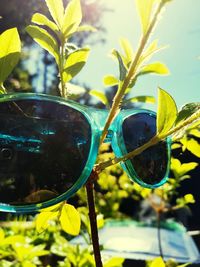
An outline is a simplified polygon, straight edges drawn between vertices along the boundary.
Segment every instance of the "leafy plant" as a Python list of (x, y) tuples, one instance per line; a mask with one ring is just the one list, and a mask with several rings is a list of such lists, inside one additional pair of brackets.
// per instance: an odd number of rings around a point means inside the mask
[[(149, 142), (124, 156), (120, 158), (110, 158), (110, 155), (99, 156), (100, 161), (95, 168), (98, 173), (108, 167), (101, 175), (97, 185), (106, 191), (104, 203), (107, 199), (111, 200), (112, 208), (104, 209), (99, 205), (99, 210), (105, 213), (108, 217), (119, 211), (119, 204), (113, 205), (118, 201), (137, 191), (134, 187), (130, 185), (121, 169), (113, 165), (135, 156), (154, 145), (169, 137), (179, 142), (176, 146), (183, 145), (183, 149), (190, 149), (194, 154), (198, 154), (198, 144), (195, 139), (186, 137), (179, 139), (187, 131), (191, 131), (197, 135), (197, 125), (199, 128), (200, 108), (199, 103), (190, 103), (178, 112), (174, 99), (164, 90), (159, 87), (158, 96), (157, 127), (157, 133)], [(33, 15), (32, 20), (33, 25), (28, 26), (26, 30), (38, 44), (53, 56), (58, 67), (60, 80), (60, 96), (68, 97), (68, 88), (72, 79), (79, 73), (86, 63), (90, 51), (88, 47), (79, 48), (68, 41), (77, 32), (86, 30), (95, 31), (91, 26), (81, 26), (82, 14), (80, 0), (72, 0), (65, 9), (62, 0), (45, 0), (52, 19), (50, 20), (42, 14), (37, 13)], [(149, 40), (161, 12), (169, 0), (137, 0), (136, 2), (141, 21), (142, 31), (141, 40), (135, 53), (128, 40), (124, 39), (120, 41), (123, 53), (113, 49), (112, 54), (119, 67), (119, 77), (109, 76), (104, 77), (105, 86), (117, 85), (118, 89), (113, 101), (102, 135), (101, 144), (104, 140), (110, 125), (120, 110), (126, 95), (141, 76), (151, 73), (165, 75), (170, 73), (164, 63), (156, 62), (147, 63), (154, 54), (162, 49), (158, 47), (157, 41), (153, 41), (148, 47)], [(182, 180), (189, 177), (184, 175), (190, 170), (196, 167), (196, 163), (181, 164), (177, 159), (173, 159), (171, 164), (175, 179), (171, 178), (168, 184), (164, 185), (164, 190), (157, 189), (152, 192), (139, 189), (142, 197), (149, 197), (152, 206), (158, 215), (169, 210), (168, 204)], [(37, 216), (36, 227), (39, 232), (43, 232), (51, 223), (52, 219), (61, 223), (61, 227), (66, 233), (74, 235), (78, 234), (80, 229), (80, 216), (71, 205), (63, 203), (44, 210)], [(12, 266), (13, 262), (21, 266), (38, 266), (40, 256), (48, 254), (44, 246), (34, 246), (32, 242), (25, 239), (13, 244), (6, 244), (4, 233), (1, 231), (2, 242), (4, 254), (8, 248), (13, 258), (9, 259), (7, 253), (3, 256), (5, 264)], [(17, 63), (20, 51), (20, 40), (16, 29), (12, 29), (3, 33), (0, 37), (0, 46), (4, 48), (0, 54), (0, 82), (1, 92), (5, 92), (3, 84), (5, 80)], [(76, 263), (80, 266), (94, 266), (94, 261), (91, 257), (91, 250), (83, 250), (76, 246), (69, 245), (68, 241), (62, 239), (70, 256), (59, 266), (72, 266)], [(188, 194), (181, 198), (177, 198), (177, 204), (170, 209), (176, 209), (194, 202), (192, 195)], [(129, 100), (133, 101), (145, 101), (155, 102), (151, 96), (144, 97), (140, 96)], [(121, 266), (123, 260), (112, 259), (104, 266)], [(104, 94), (93, 90), (91, 94), (97, 96), (108, 106), (108, 102)], [(85, 227), (89, 231), (88, 223), (85, 219), (83, 211), (81, 217)], [(153, 194), (160, 197), (159, 205), (153, 202)], [(24, 242), (28, 242), (26, 247), (23, 254), (22, 249)], [(155, 262), (163, 266), (165, 265), (160, 259)], [(151, 267), (156, 266), (153, 262)], [(38, 249), (42, 251), (40, 255)]]
[[(89, 47), (79, 48), (69, 43), (69, 39), (76, 33), (82, 31), (96, 31), (92, 26), (84, 25), (80, 26), (82, 18), (82, 12), (80, 2), (80, 0), (71, 0), (65, 9), (62, 0), (46, 0), (47, 6), (53, 20), (49, 20), (45, 15), (38, 13), (34, 14), (32, 18), (32, 22), (37, 25), (31, 25), (26, 28), (26, 30), (29, 34), (40, 46), (46, 50), (53, 56), (55, 60), (59, 70), (60, 82), (60, 94), (63, 98), (67, 96), (67, 85), (81, 70), (84, 66), (86, 62), (90, 51)], [(44, 29), (45, 26), (48, 30)]]
[(0, 36), (0, 48), (1, 46), (0, 53), (0, 93), (5, 93), (4, 83), (5, 81), (19, 61), (21, 50), (21, 45), (20, 38), (18, 32), (16, 28), (12, 28), (3, 32)]

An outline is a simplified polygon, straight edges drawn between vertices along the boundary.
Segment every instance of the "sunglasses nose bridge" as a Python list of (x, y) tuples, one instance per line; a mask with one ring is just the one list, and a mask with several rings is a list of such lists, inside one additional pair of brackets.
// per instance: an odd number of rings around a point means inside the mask
[(104, 143), (111, 143), (113, 138), (114, 133), (113, 130), (109, 129), (105, 139), (104, 138)]

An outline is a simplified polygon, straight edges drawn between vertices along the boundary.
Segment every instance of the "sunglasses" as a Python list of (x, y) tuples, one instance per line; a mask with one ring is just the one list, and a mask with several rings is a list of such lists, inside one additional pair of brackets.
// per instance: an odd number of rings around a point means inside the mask
[[(58, 203), (67, 199), (85, 184), (92, 171), (97, 157), (100, 139), (108, 113), (108, 111), (85, 106), (69, 100), (65, 100), (59, 97), (31, 94), (20, 94), (5, 95), (0, 98), (0, 211), (24, 213), (35, 212), (41, 209)], [(152, 111), (140, 109), (121, 110), (110, 127), (105, 142), (110, 142), (115, 155), (120, 158), (150, 140), (156, 133), (156, 114)], [(122, 163), (123, 168), (132, 180), (144, 187), (155, 188), (165, 183), (169, 172), (170, 152), (170, 140), (168, 139), (147, 149), (140, 154)]]

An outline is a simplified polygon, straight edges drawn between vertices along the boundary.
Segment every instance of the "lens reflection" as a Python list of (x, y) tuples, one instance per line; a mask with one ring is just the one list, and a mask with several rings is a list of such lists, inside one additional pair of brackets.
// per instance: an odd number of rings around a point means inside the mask
[(65, 192), (72, 187), (80, 176), (85, 166), (89, 153), (91, 142), (91, 128), (86, 118), (82, 113), (72, 108), (62, 104), (51, 101), (43, 100), (18, 100), (0, 103), (0, 202), (8, 204), (19, 205), (42, 202), (53, 198)]
[[(147, 184), (151, 185), (158, 184), (165, 176), (167, 171), (168, 161), (168, 150), (166, 142), (160, 142), (160, 143), (151, 147), (147, 149), (139, 155), (131, 159), (130, 160), (136, 173), (140, 180)], [(150, 140), (156, 133), (156, 117), (152, 115), (145, 113), (139, 113), (126, 118), (124, 122), (122, 127), (124, 140), (127, 151), (130, 152), (144, 144)]]

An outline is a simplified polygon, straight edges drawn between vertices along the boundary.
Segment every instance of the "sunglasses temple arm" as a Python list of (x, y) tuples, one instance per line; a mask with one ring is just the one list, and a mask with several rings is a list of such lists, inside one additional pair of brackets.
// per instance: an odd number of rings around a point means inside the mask
[(98, 173), (93, 170), (90, 176), (86, 185), (87, 199), (89, 210), (89, 217), (90, 221), (91, 235), (93, 247), (94, 256), (96, 265), (96, 267), (103, 267), (101, 258), (99, 241), (97, 224), (97, 220), (95, 208), (94, 193), (94, 181), (98, 180)]

